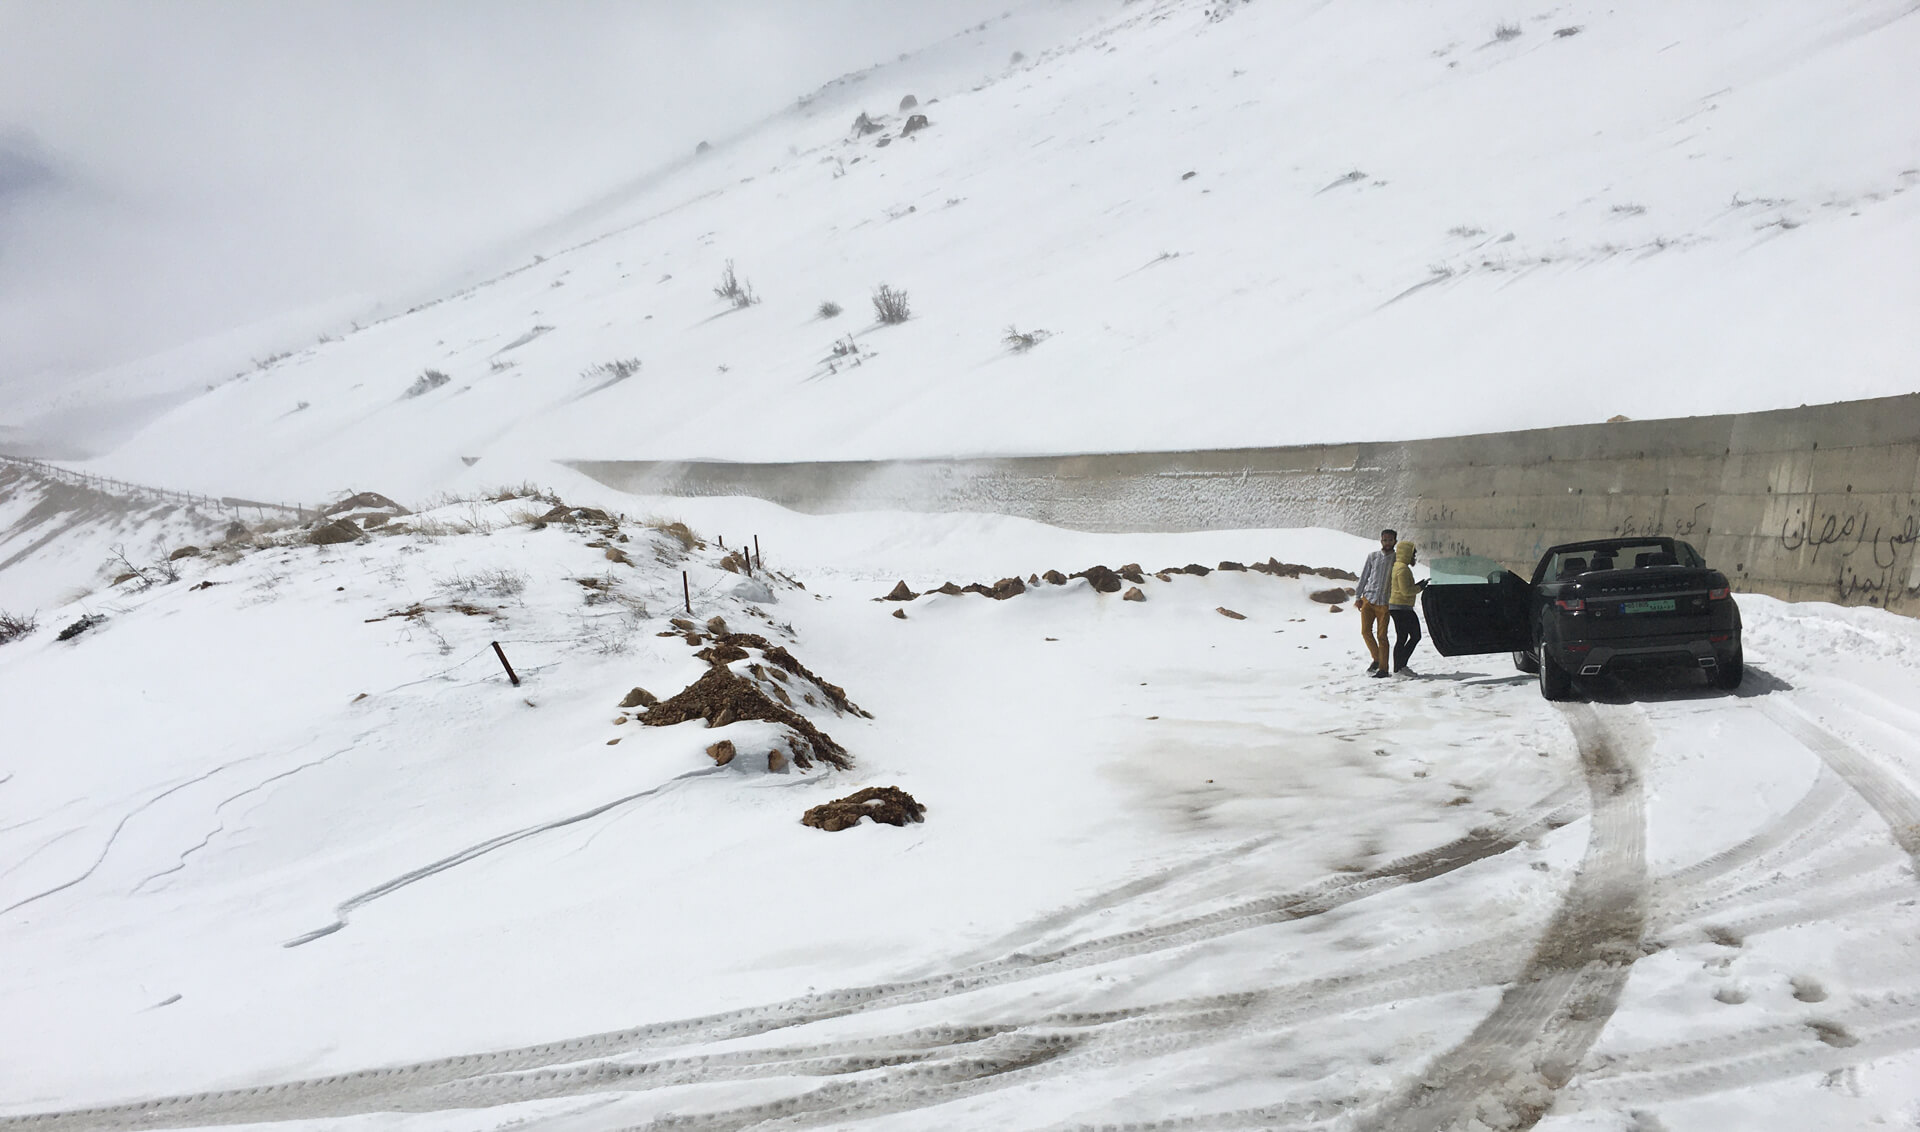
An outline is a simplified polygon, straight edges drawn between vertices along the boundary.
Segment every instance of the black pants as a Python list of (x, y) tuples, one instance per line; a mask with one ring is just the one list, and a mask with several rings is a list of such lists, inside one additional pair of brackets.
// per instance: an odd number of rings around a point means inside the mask
[(1396, 638), (1393, 650), (1393, 670), (1397, 672), (1405, 667), (1407, 660), (1422, 638), (1419, 616), (1413, 608), (1391, 608), (1389, 612), (1396, 632)]

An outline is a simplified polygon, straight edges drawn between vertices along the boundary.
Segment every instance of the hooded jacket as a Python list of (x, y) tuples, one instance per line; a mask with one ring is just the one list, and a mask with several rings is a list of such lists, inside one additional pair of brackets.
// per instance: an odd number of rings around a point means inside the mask
[(1395, 563), (1392, 569), (1390, 590), (1388, 601), (1390, 607), (1413, 607), (1419, 592), (1411, 569), (1416, 547), (1411, 541), (1402, 541), (1395, 547)]

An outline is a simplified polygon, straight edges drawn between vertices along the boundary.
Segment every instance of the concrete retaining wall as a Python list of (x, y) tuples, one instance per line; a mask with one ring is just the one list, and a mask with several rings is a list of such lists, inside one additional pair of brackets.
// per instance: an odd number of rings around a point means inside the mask
[(1393, 525), (1433, 555), (1478, 554), (1529, 572), (1543, 549), (1554, 543), (1618, 535), (1667, 534), (1690, 540), (1743, 591), (1920, 613), (1920, 394), (1760, 413), (1577, 426), (1415, 441), (1205, 451), (923, 461), (759, 464), (604, 461), (574, 463), (579, 470), (620, 490), (664, 495), (760, 497), (806, 513), (876, 510), (1000, 512), (1089, 531), (1178, 530), (1324, 526), (1368, 536)]

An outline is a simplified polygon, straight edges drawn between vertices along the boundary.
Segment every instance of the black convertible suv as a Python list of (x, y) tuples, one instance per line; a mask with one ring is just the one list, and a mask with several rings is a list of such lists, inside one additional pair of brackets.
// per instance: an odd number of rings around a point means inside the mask
[(1421, 601), (1429, 633), (1439, 654), (1450, 656), (1510, 651), (1522, 672), (1537, 673), (1542, 695), (1553, 701), (1570, 697), (1574, 677), (1596, 675), (1633, 665), (1676, 665), (1704, 671), (1718, 688), (1734, 689), (1742, 680), (1741, 618), (1725, 575), (1710, 568), (1691, 544), (1671, 538), (1618, 538), (1557, 545), (1546, 551), (1529, 582), (1486, 559), (1440, 559), (1432, 563), (1433, 575)]

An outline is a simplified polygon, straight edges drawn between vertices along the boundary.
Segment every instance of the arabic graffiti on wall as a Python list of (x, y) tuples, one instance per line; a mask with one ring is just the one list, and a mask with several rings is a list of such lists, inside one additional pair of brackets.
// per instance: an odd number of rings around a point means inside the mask
[(1793, 554), (1805, 554), (1809, 563), (1829, 562), (1833, 565), (1836, 600), (1842, 603), (1888, 606), (1904, 599), (1920, 597), (1920, 560), (1916, 560), (1915, 545), (1920, 542), (1920, 508), (1909, 498), (1905, 514), (1883, 511), (1876, 515), (1874, 510), (1856, 503), (1837, 510), (1822, 506), (1817, 500), (1783, 520), (1777, 539), (1778, 548)]
[(1669, 536), (1677, 538), (1686, 538), (1704, 530), (1701, 512), (1710, 505), (1706, 500), (1693, 505), (1686, 515), (1628, 516), (1612, 528), (1611, 535), (1618, 537), (1636, 537)]

